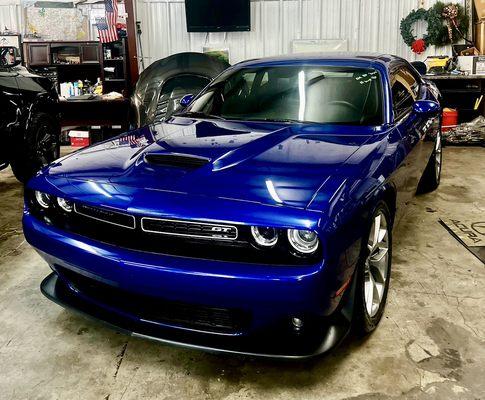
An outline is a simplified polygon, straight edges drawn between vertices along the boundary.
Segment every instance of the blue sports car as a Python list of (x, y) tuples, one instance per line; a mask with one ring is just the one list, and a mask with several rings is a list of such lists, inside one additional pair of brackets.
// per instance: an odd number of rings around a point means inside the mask
[(228, 68), (196, 96), (184, 96), (180, 110), (161, 123), (144, 127), (61, 158), (38, 173), (26, 186), (23, 225), (26, 238), (54, 271), (41, 284), (42, 292), (54, 302), (104, 322), (131, 335), (204, 350), (287, 358), (306, 358), (322, 353), (336, 345), (351, 329), (363, 335), (374, 330), (383, 314), (391, 275), (392, 230), (415, 191), (431, 191), (439, 186), (441, 166), (441, 113), (437, 88), (422, 78), (407, 61), (390, 55), (356, 54), (288, 56), (247, 61)]

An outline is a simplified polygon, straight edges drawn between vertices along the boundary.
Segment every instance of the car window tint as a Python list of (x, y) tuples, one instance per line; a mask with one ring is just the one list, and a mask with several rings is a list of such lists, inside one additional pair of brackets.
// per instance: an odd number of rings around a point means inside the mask
[(381, 79), (377, 70), (366, 68), (319, 66), (278, 66), (276, 67), (255, 67), (238, 69), (229, 74), (224, 74), (211, 84), (189, 107), (187, 111), (201, 112), (229, 119), (260, 120), (295, 120), (305, 122), (330, 123), (360, 125), (379, 125), (383, 121)]
[(396, 120), (399, 120), (411, 110), (413, 104), (417, 97), (419, 89), (419, 85), (412, 73), (406, 68), (402, 67), (392, 75), (392, 92), (394, 116)]

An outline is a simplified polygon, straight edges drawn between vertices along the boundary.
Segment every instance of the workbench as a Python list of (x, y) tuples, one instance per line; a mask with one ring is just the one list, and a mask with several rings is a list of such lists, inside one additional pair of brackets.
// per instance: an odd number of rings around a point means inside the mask
[[(442, 107), (457, 109), (459, 114), (459, 123), (471, 121), (480, 115), (485, 115), (485, 75), (454, 75), (447, 74), (443, 75), (425, 75), (424, 78), (434, 82), (442, 94)], [(484, 95), (479, 105), (478, 109), (475, 109), (475, 105), (482, 95)]]

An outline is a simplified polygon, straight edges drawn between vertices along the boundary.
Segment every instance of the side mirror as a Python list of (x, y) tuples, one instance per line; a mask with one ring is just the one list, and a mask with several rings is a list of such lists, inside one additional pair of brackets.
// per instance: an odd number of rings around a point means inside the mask
[(0, 67), (13, 67), (20, 64), (21, 60), (19, 52), (17, 48), (15, 47), (0, 47)]
[(192, 100), (193, 100), (194, 96), (193, 94), (187, 94), (183, 96), (180, 101), (180, 105), (181, 107), (185, 107), (189, 105)]
[(410, 64), (416, 69), (416, 71), (421, 75), (426, 75), (427, 71), (427, 67), (425, 63), (421, 61), (415, 61)]
[(413, 106), (413, 110), (416, 114), (427, 115), (437, 114), (441, 112), (441, 108), (440, 104), (434, 101), (430, 100), (419, 100), (414, 102)]

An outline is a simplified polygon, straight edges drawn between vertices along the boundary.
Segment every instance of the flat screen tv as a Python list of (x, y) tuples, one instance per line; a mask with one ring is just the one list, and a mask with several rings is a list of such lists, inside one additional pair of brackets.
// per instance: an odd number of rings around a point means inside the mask
[(242, 31), (250, 31), (250, 0), (185, 0), (187, 27), (188, 32), (219, 32)]

